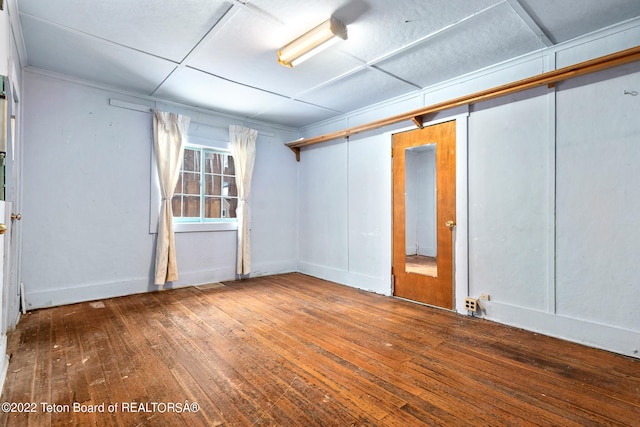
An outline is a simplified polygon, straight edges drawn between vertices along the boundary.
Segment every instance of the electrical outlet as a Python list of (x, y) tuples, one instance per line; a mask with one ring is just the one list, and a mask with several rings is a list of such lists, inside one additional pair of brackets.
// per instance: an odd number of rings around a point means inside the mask
[(481, 300), (486, 301), (490, 301), (490, 295), (485, 293), (482, 293), (480, 297)]
[(465, 298), (465, 308), (469, 311), (476, 312), (478, 309), (478, 299), (469, 297)]

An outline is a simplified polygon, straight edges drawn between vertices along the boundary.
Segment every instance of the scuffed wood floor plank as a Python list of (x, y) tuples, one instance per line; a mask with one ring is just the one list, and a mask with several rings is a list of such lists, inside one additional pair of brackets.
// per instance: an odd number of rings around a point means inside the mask
[(560, 425), (565, 426), (634, 425), (640, 418), (640, 361), (513, 328), (354, 289), (299, 274), (288, 274), (234, 282), (212, 289), (185, 288), (39, 310), (22, 317), (17, 329), (9, 334), (8, 348), (12, 356), (1, 400), (17, 411), (0, 412), (0, 425), (21, 426), (74, 425), (101, 426), (317, 426)]

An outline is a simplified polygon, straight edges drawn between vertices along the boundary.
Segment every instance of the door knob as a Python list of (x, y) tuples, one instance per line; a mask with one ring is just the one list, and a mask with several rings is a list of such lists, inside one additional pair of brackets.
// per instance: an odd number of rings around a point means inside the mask
[(0, 224), (0, 235), (5, 233), (7, 231), (8, 227), (4, 224)]
[(21, 214), (11, 214), (11, 219), (14, 220), (21, 220)]
[(446, 227), (450, 228), (451, 229), (456, 225), (455, 221), (451, 220), (450, 220), (445, 223)]

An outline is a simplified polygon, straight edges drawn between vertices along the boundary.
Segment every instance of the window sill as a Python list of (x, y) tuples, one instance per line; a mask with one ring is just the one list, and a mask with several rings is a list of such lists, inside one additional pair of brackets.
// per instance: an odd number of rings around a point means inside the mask
[(204, 232), (227, 231), (236, 231), (238, 227), (237, 222), (222, 222), (218, 223), (174, 223), (173, 227), (175, 233), (194, 232)]

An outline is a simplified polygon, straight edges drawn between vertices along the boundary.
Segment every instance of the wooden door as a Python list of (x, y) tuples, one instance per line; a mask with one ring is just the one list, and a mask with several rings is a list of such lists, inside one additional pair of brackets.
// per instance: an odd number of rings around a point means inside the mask
[[(400, 297), (448, 309), (453, 309), (453, 238), (456, 216), (455, 200), (456, 192), (455, 171), (456, 157), (455, 153), (456, 125), (455, 121), (440, 124), (393, 135), (393, 259), (394, 295)], [(420, 239), (432, 240), (432, 249), (423, 249), (423, 242), (417, 242), (414, 249), (408, 242), (412, 241), (414, 231), (420, 227), (430, 229), (427, 233), (416, 233), (416, 235), (431, 235)], [(430, 223), (430, 226), (413, 226), (409, 223)], [(427, 203), (420, 203), (413, 199), (427, 198)], [(422, 169), (427, 172), (413, 172), (415, 168)], [(414, 175), (427, 177), (414, 180)], [(433, 179), (427, 179), (433, 169)], [(427, 206), (432, 197), (433, 207)], [(411, 234), (407, 235), (407, 229), (411, 229)], [(424, 166), (421, 162), (433, 164)], [(408, 171), (411, 164), (412, 172)], [(406, 173), (410, 173), (409, 180)]]

